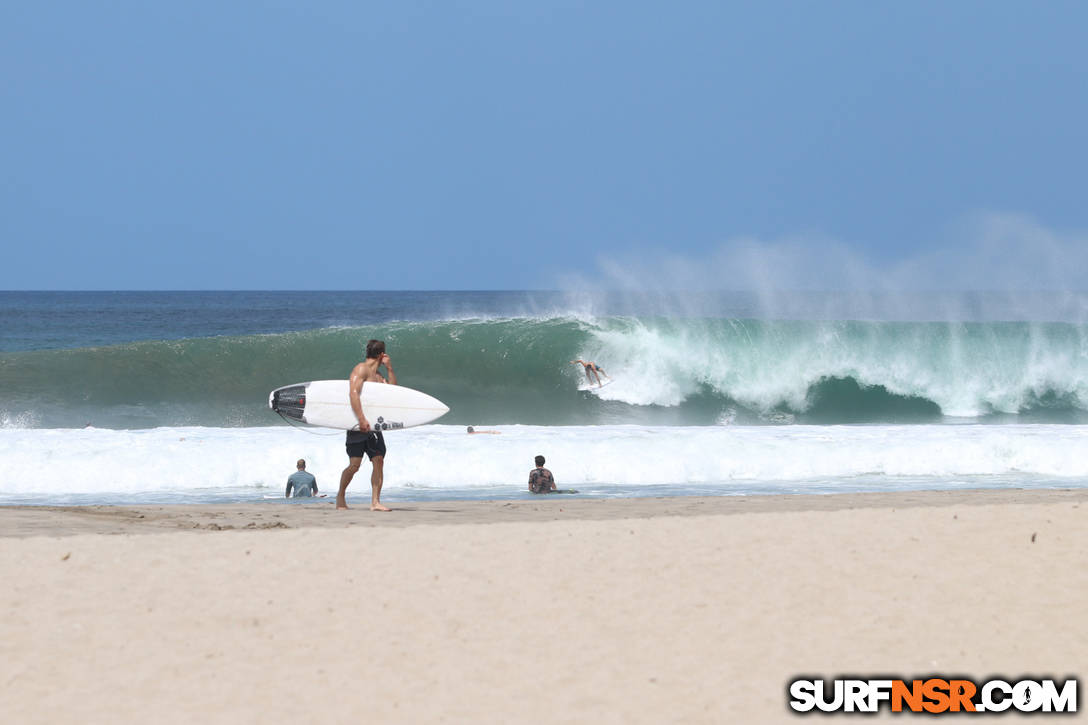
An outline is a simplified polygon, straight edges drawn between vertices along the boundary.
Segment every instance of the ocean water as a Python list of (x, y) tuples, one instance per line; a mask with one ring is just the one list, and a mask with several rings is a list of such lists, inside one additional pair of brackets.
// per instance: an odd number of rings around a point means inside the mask
[[(1088, 308), (1078, 295), (927, 294), (913, 297), (808, 293), (768, 297), (741, 293), (692, 295), (568, 294), (538, 292), (0, 292), (0, 463), (6, 473), (0, 503), (112, 503), (280, 500), (296, 459), (304, 456), (323, 491), (334, 492), (345, 461), (342, 433), (288, 425), (266, 407), (269, 390), (286, 384), (347, 376), (369, 337), (385, 339), (401, 382), (447, 402), (452, 411), (434, 425), (389, 433), (384, 499), (527, 498), (525, 482), (534, 454), (544, 454), (560, 485), (590, 497), (866, 491), (995, 487), (1078, 487), (1088, 484)], [(577, 358), (596, 360), (615, 381), (601, 390), (586, 389)], [(348, 497), (369, 496), (366, 463)], [(466, 425), (500, 431), (501, 435), (466, 435)]]

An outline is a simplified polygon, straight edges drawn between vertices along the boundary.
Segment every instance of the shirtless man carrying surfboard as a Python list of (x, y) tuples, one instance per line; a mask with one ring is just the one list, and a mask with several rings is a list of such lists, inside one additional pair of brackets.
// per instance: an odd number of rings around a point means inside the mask
[[(349, 401), (358, 423), (358, 431), (347, 431), (345, 448), (350, 462), (342, 473), (336, 504), (336, 509), (347, 509), (345, 494), (348, 486), (361, 465), (363, 456), (369, 455), (372, 465), (371, 485), (372, 491), (371, 511), (391, 511), (379, 502), (383, 480), (383, 470), (386, 447), (382, 431), (373, 431), (363, 412), (360, 396), (364, 382), (398, 384), (391, 363), (391, 358), (386, 354), (384, 341), (370, 339), (366, 347), (366, 359), (355, 366), (351, 373), (349, 383)], [(383, 364), (386, 368), (388, 380), (380, 374), (379, 369)]]

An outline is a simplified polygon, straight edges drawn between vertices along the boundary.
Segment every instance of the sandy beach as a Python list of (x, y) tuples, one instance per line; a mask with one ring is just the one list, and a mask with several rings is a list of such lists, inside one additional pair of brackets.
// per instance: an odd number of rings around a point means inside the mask
[(303, 504), (0, 508), (0, 622), (0, 714), (12, 723), (102, 722), (785, 722), (795, 719), (787, 707), (786, 684), (797, 675), (963, 675), (971, 677), (1081, 674), (1088, 650), (1086, 490), (925, 492), (882, 494), (598, 500), (552, 498), (519, 502), (407, 503), (391, 514), (334, 510), (329, 498)]

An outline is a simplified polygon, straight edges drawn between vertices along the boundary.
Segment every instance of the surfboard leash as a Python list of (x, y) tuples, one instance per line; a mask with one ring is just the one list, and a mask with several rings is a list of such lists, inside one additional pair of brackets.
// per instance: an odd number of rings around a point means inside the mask
[(339, 432), (334, 432), (326, 434), (315, 431), (296, 423), (279, 411), (275, 411), (281, 418), (291, 426), (308, 433), (312, 435), (316, 435), (322, 437), (330, 437), (335, 435), (339, 435)]

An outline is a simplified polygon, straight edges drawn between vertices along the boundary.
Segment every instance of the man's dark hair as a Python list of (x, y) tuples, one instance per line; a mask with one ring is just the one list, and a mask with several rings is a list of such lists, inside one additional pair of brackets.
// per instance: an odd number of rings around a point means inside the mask
[(537, 467), (542, 467), (545, 462), (545, 457), (542, 455), (537, 455), (535, 458), (535, 463)]
[(372, 339), (368, 341), (366, 348), (366, 358), (371, 359), (376, 359), (381, 357), (381, 355), (385, 353), (385, 344), (382, 340)]

